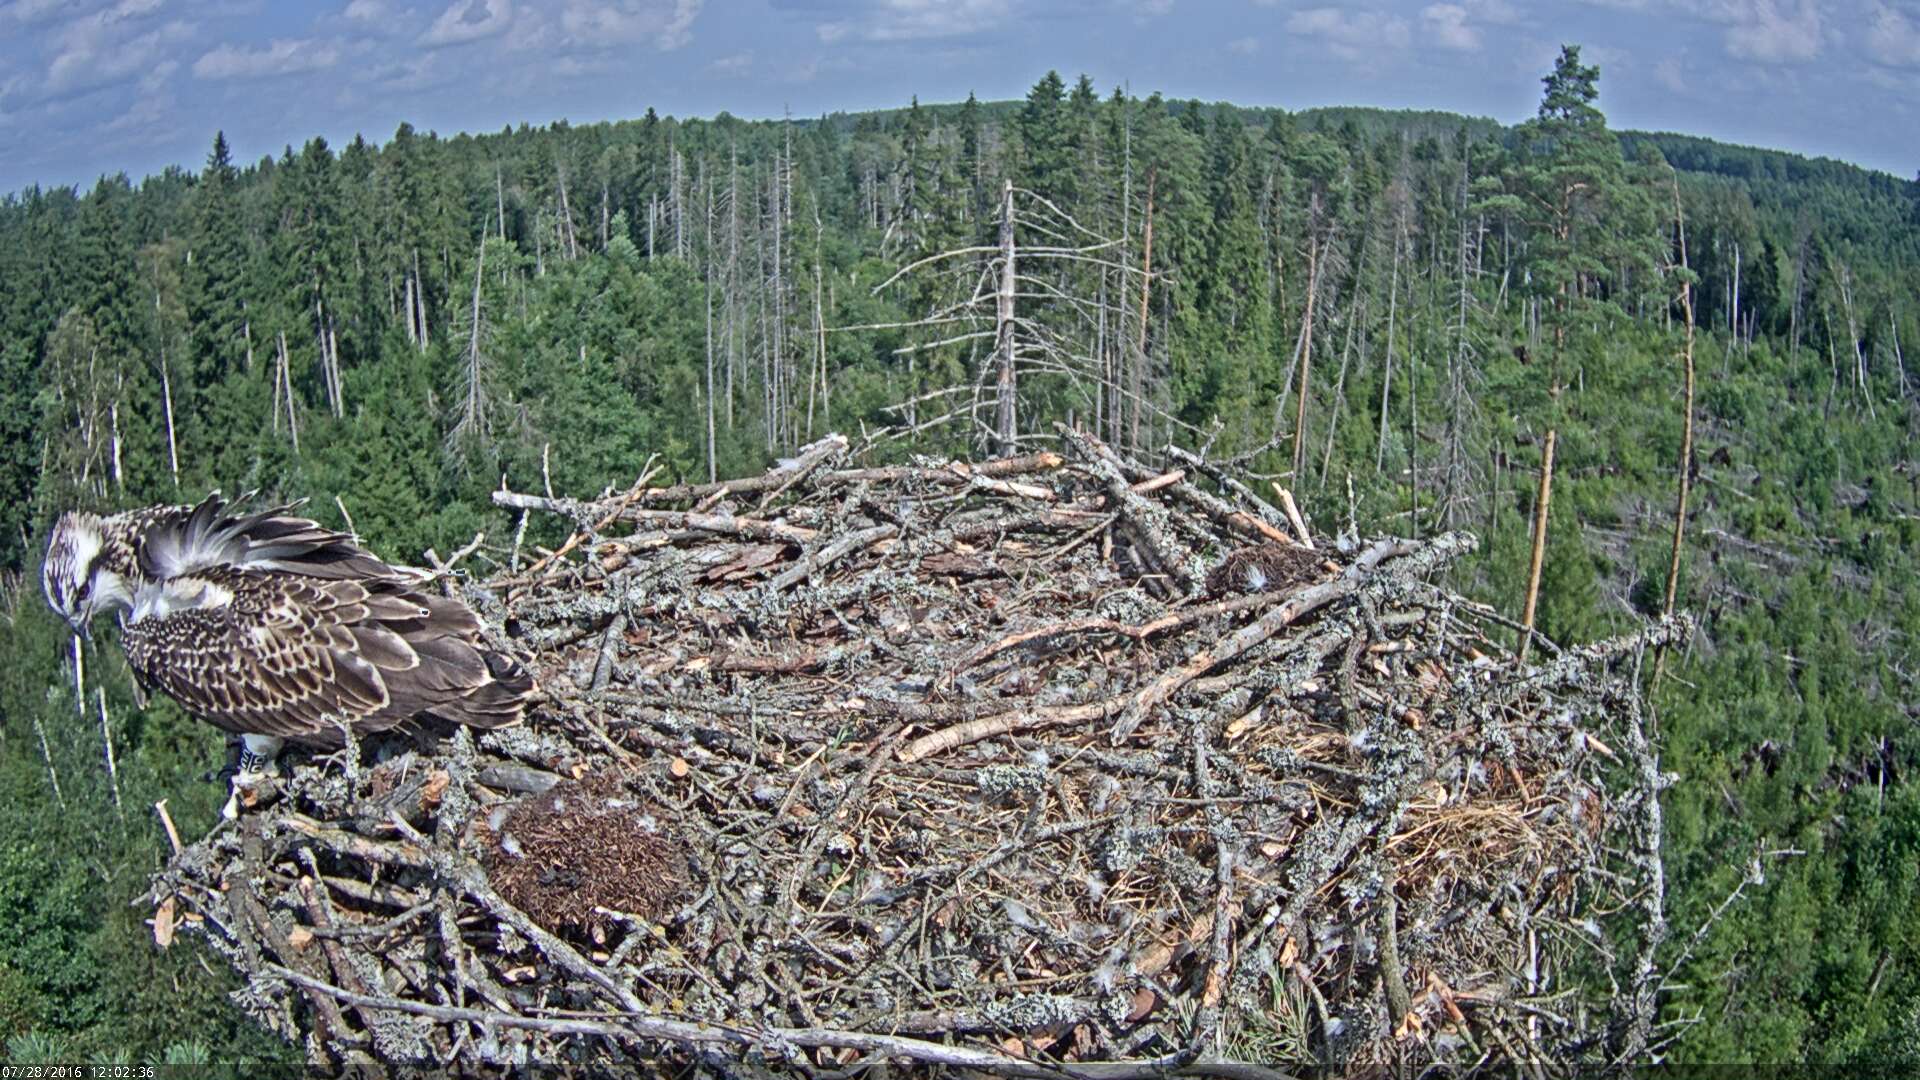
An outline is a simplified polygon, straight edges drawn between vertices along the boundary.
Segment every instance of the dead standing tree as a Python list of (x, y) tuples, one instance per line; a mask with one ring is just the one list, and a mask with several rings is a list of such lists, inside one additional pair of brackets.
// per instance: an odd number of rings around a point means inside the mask
[[(1112, 327), (1124, 325), (1127, 303), (1137, 294), (1144, 301), (1151, 283), (1147, 265), (1133, 265), (1120, 240), (1090, 230), (1048, 198), (1006, 181), (1002, 186), (996, 243), (945, 250), (908, 263), (873, 289), (876, 295), (919, 275), (946, 275), (950, 283), (934, 292), (953, 298), (911, 321), (834, 327), (824, 332), (901, 330), (920, 338), (893, 351), (912, 365), (915, 358), (953, 349), (963, 357), (967, 380), (923, 388), (916, 380), (891, 408), (905, 422), (896, 434), (905, 437), (954, 423), (964, 424), (974, 445), (1004, 455), (1015, 453), (1054, 421), (1130, 408), (1135, 419), (1148, 414), (1177, 426), (1186, 426), (1154, 404), (1136, 370), (1123, 376), (1102, 353)], [(920, 364), (917, 372), (938, 371), (938, 365)], [(1124, 287), (1101, 288), (1116, 280)], [(1144, 342), (1145, 319), (1138, 328)]]

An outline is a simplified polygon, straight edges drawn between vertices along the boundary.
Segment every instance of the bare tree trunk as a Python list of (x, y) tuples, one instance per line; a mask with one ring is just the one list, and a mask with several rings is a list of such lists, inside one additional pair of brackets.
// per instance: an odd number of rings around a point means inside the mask
[(114, 487), (124, 489), (122, 453), (122, 440), (119, 423), (119, 401), (124, 385), (124, 376), (117, 371), (114, 396), (109, 406), (110, 430), (110, 457)]
[(774, 252), (774, 314), (775, 354), (783, 374), (782, 416), (786, 420), (783, 439), (789, 444), (796, 442), (796, 413), (797, 395), (793, 390), (796, 357), (792, 356), (788, 340), (787, 277), (784, 271), (787, 237), (791, 230), (791, 126), (790, 117), (784, 127), (785, 141), (784, 150), (776, 164), (777, 171)]
[(278, 353), (277, 358), (277, 399), (284, 397), (292, 450), (297, 456), (299, 452), (298, 430), (294, 396), (290, 380), (290, 360), (284, 332), (277, 334)]
[(1839, 287), (1849, 335), (1849, 342), (1853, 352), (1853, 380), (1867, 406), (1870, 418), (1876, 415), (1872, 400), (1865, 352), (1860, 345), (1860, 334), (1852, 298), (1850, 269), (1843, 263), (1836, 263), (1835, 272)]
[(332, 365), (334, 412), (336, 419), (344, 417), (344, 390), (339, 361), (339, 354), (337, 333), (329, 315), (327, 335), (329, 352), (332, 358)]
[(674, 256), (681, 258), (686, 258), (686, 246), (684, 224), (684, 200), (681, 193), (684, 180), (684, 159), (670, 143), (669, 180), (669, 198), (668, 211), (673, 221), (674, 239)]
[(471, 298), (469, 342), (465, 359), (468, 363), (466, 396), (461, 427), (484, 435), (485, 421), (485, 393), (483, 383), (482, 339), (483, 335), (481, 301), (484, 266), (484, 238), (477, 250), (475, 280)]
[[(1365, 293), (1357, 288), (1366, 252), (1362, 249), (1362, 267), (1356, 270), (1355, 279), (1356, 285), (1354, 306), (1349, 320), (1336, 381), (1336, 389), (1318, 477), (1319, 488), (1324, 489), (1330, 466), (1330, 461), (1341, 417), (1344, 412), (1344, 388), (1359, 326), (1366, 317)], [(1360, 334), (1360, 365), (1365, 366), (1365, 334)]]
[[(337, 370), (337, 361), (331, 349), (332, 340), (328, 318), (321, 300), (316, 299), (314, 306), (316, 336), (319, 349), (320, 372), (327, 397), (329, 412), (337, 418), (344, 414), (340, 400), (340, 383)], [(317, 292), (318, 284), (316, 279), (315, 286)]]
[(712, 286), (712, 187), (710, 177), (707, 184), (707, 203), (705, 221), (707, 257), (704, 278), (706, 410), (706, 452), (710, 483), (717, 482), (715, 379)]
[(1803, 221), (1797, 222), (1792, 301), (1790, 311), (1790, 353), (1796, 353), (1800, 345), (1803, 331), (1803, 300), (1805, 291), (1806, 265), (1809, 257), (1810, 225)]
[(1889, 311), (1890, 339), (1900, 379), (1900, 385), (1903, 398), (1910, 397), (1912, 392), (1909, 382), (1908, 375), (1904, 366), (1904, 360), (1899, 339), (1897, 318), (1894, 312), (1890, 307)]
[[(1695, 381), (1694, 348), (1695, 315), (1691, 282), (1683, 279), (1681, 301), (1686, 322), (1683, 360), (1683, 434), (1670, 558), (1664, 593), (1663, 616), (1671, 616), (1675, 606), (1680, 575), (1693, 461)], [(1688, 259), (1686, 234), (1676, 178), (1674, 190), (1675, 196), (1676, 226), (1679, 236), (1682, 272), (1686, 271)], [(1663, 646), (1656, 655), (1655, 672), (1656, 683), (1664, 664), (1665, 650)]]
[(414, 301), (415, 287), (414, 277), (410, 274), (404, 274), (404, 301), (405, 313), (403, 321), (405, 330), (409, 343), (417, 348), (420, 345), (416, 322), (416, 310)]
[(728, 197), (728, 248), (725, 297), (725, 375), (724, 384), (725, 420), (730, 432), (735, 424), (734, 403), (738, 347), (737, 342), (741, 321), (738, 309), (740, 305), (739, 271), (740, 225), (737, 145), (730, 148), (729, 192)]
[(1002, 263), (996, 314), (996, 352), (998, 364), (996, 426), (999, 453), (1006, 456), (1016, 453), (1015, 309), (1016, 277), (1016, 253), (1014, 227), (1012, 181), (1008, 179), (1003, 182), (999, 243)]
[(1150, 168), (1145, 208), (1141, 284), (1138, 325), (1138, 345), (1132, 360), (1128, 386), (1130, 418), (1128, 449), (1137, 455), (1141, 450), (1141, 422), (1145, 397), (1145, 375), (1148, 364), (1148, 336), (1153, 236), (1155, 173)]
[(498, 225), (498, 236), (503, 242), (506, 238), (504, 216), (504, 193), (502, 172), (500, 166), (496, 164), (496, 205)]
[(1309, 394), (1310, 365), (1313, 342), (1313, 324), (1318, 285), (1320, 255), (1309, 233), (1308, 255), (1309, 261), (1307, 291), (1298, 361), (1299, 379), (1296, 409), (1292, 474), (1297, 484), (1304, 468), (1307, 399)]
[(1528, 583), (1523, 616), (1523, 633), (1519, 655), (1523, 663), (1527, 658), (1533, 635), (1539, 587), (1542, 573), (1549, 514), (1556, 431), (1549, 428), (1545, 439), (1533, 535)]
[(1465, 437), (1465, 412), (1469, 404), (1465, 372), (1469, 350), (1468, 327), (1470, 296), (1468, 209), (1467, 200), (1470, 177), (1468, 159), (1463, 157), (1458, 210), (1460, 218), (1459, 249), (1457, 265), (1458, 283), (1456, 314), (1456, 343), (1449, 362), (1447, 393), (1449, 400), (1443, 503), (1438, 518), (1439, 528), (1452, 528), (1458, 518), (1458, 507), (1465, 495), (1462, 490), (1466, 485), (1463, 445)]
[[(1124, 273), (1111, 273), (1115, 299), (1114, 325), (1106, 343), (1106, 355), (1111, 375), (1107, 388), (1111, 396), (1107, 410), (1107, 440), (1111, 445), (1124, 447), (1129, 444), (1122, 438), (1128, 369), (1126, 313), (1121, 298), (1125, 291)], [(1120, 243), (1116, 261), (1124, 265), (1127, 261), (1131, 230), (1131, 190), (1132, 176), (1131, 133), (1132, 109), (1123, 105), (1121, 177), (1122, 181)], [(1108, 273), (1103, 271), (1103, 295)], [(1143, 277), (1149, 268), (1143, 265)]]
[(424, 282), (420, 275), (417, 248), (413, 253), (415, 287), (414, 298), (417, 306), (418, 328), (418, 346), (424, 353), (430, 346), (430, 334), (424, 296)]
[[(65, 804), (56, 769), (51, 757), (50, 746), (45, 731), (44, 724), (36, 713), (34, 724), (50, 782), (57, 804), (64, 808)], [(80, 707), (83, 713), (85, 708), (84, 695), (80, 700)]]
[[(816, 246), (814, 264), (814, 313), (817, 359), (821, 391), (822, 423), (827, 430), (832, 431), (831, 410), (831, 390), (829, 376), (826, 329), (824, 321), (823, 240), (824, 231), (816, 196), (814, 211), (816, 230)], [(812, 437), (811, 413), (809, 419), (809, 441)]]
[[(1419, 366), (1414, 357), (1410, 357), (1406, 366), (1406, 378), (1408, 407), (1406, 416), (1407, 462), (1409, 485), (1409, 530), (1416, 540), (1420, 535), (1419, 496), (1420, 480), (1418, 469), (1418, 380)], [(1410, 281), (1410, 303), (1414, 300)]]
[[(163, 396), (163, 412), (167, 434), (170, 474), (173, 484), (177, 488), (179, 484), (177, 443), (174, 411), (171, 393), (170, 372), (164, 346), (160, 351), (160, 368)], [(247, 352), (251, 355), (250, 338)]]
[(571, 211), (568, 193), (566, 171), (563, 166), (556, 168), (562, 241), (566, 244), (567, 259), (576, 260), (579, 254), (574, 220)]
[(1398, 272), (1400, 268), (1403, 237), (1396, 226), (1389, 298), (1389, 318), (1387, 330), (1387, 343), (1381, 395), (1379, 435), (1376, 452), (1376, 475), (1383, 470), (1385, 440), (1387, 436), (1390, 410), (1390, 392), (1393, 368), (1396, 329)]
[(1742, 254), (1739, 244), (1734, 242), (1734, 270), (1731, 286), (1731, 308), (1729, 315), (1730, 331), (1737, 342), (1739, 335), (1739, 301), (1742, 264)]
[(108, 717), (104, 686), (96, 685), (96, 698), (100, 720), (105, 762), (110, 784), (110, 788), (117, 816), (124, 818), (121, 790), (118, 781), (117, 762)]

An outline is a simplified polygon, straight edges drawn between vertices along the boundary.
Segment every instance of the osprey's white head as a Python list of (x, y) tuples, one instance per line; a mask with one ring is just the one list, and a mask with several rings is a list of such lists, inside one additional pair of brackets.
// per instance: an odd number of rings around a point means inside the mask
[(42, 570), (44, 592), (50, 607), (78, 632), (85, 633), (96, 613), (116, 607), (131, 607), (132, 587), (124, 571), (131, 571), (130, 559), (109, 536), (102, 518), (83, 512), (63, 513), (51, 532)]

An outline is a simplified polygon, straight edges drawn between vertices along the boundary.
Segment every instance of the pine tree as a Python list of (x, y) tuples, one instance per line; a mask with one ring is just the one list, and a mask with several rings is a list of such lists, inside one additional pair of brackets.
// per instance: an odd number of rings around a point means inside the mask
[(1568, 333), (1579, 313), (1630, 285), (1623, 272), (1628, 266), (1646, 265), (1658, 241), (1651, 201), (1636, 183), (1597, 104), (1599, 68), (1581, 64), (1579, 46), (1564, 45), (1552, 73), (1542, 79), (1545, 89), (1537, 115), (1516, 131), (1516, 153), (1506, 178), (1509, 198), (1485, 204), (1488, 209), (1510, 212), (1530, 227), (1527, 273), (1533, 293), (1544, 303), (1553, 336), (1548, 374), (1550, 395), (1557, 396), (1568, 375)]
[(1070, 171), (1074, 164), (1068, 140), (1064, 82), (1056, 71), (1050, 70), (1029, 92), (1016, 122), (1021, 145), (1021, 163), (1020, 184), (1050, 199), (1071, 189)]

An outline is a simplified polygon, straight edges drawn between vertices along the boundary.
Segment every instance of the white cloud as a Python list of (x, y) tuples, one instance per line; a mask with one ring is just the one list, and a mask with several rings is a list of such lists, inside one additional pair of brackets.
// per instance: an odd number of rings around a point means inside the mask
[(70, 7), (65, 0), (14, 0), (14, 2), (0, 7), (0, 13), (16, 21), (23, 23), (33, 23), (42, 21), (65, 12)]
[(742, 76), (752, 70), (754, 55), (751, 49), (715, 59), (708, 68), (717, 74), (729, 76)]
[[(1700, 19), (1726, 27), (1722, 37), (1725, 53), (1737, 59), (1769, 64), (1806, 62), (1820, 57), (1828, 44), (1839, 44), (1841, 26), (1856, 25), (1872, 10), (1886, 11), (1885, 5), (1874, 1), (1871, 8), (1858, 0), (1646, 0), (1584, 0), (1590, 5), (1675, 17)], [(1868, 34), (1869, 50), (1876, 45), (1879, 20)]]
[(1442, 0), (1425, 6), (1420, 13), (1423, 29), (1423, 41), (1445, 48), (1465, 52), (1480, 51), (1485, 41), (1482, 28), (1487, 25), (1510, 25), (1520, 21), (1520, 13), (1505, 0)]
[(454, 76), (440, 61), (440, 53), (426, 52), (402, 59), (372, 73), (372, 81), (388, 91), (417, 92), (442, 86), (453, 81)]
[(114, 134), (116, 143), (135, 145), (159, 145), (173, 139), (179, 132), (179, 112), (171, 94), (149, 96), (145, 95), (136, 96), (124, 112), (100, 125), (100, 132)]
[(205, 53), (194, 63), (193, 72), (197, 78), (208, 80), (269, 77), (320, 70), (333, 66), (340, 58), (339, 47), (329, 42), (313, 40), (277, 39), (260, 48), (223, 44)]
[(430, 47), (436, 47), (471, 42), (494, 36), (504, 31), (511, 22), (513, 13), (511, 0), (454, 0), (421, 37), (420, 44)]
[(788, 67), (775, 75), (781, 82), (794, 85), (804, 85), (812, 83), (823, 74), (854, 70), (856, 66), (852, 60), (844, 57), (814, 55), (804, 61)]
[(51, 35), (51, 59), (40, 92), (46, 100), (67, 97), (118, 84), (151, 71), (171, 48), (194, 37), (193, 25), (177, 20), (155, 25), (144, 17), (159, 6), (143, 0), (127, 0), (112, 7), (70, 20)]
[(1296, 11), (1287, 19), (1286, 28), (1290, 33), (1322, 40), (1333, 54), (1349, 61), (1360, 61), (1388, 50), (1404, 49), (1411, 40), (1410, 27), (1404, 18), (1375, 11), (1324, 7)]
[(1920, 26), (1901, 12), (1884, 4), (1878, 4), (1870, 26), (1866, 32), (1867, 50), (1874, 59), (1883, 64), (1896, 67), (1909, 66), (1920, 67)]
[(1479, 32), (1468, 24), (1469, 15), (1466, 8), (1454, 3), (1436, 3), (1423, 8), (1421, 15), (1425, 30), (1425, 39), (1442, 47), (1462, 51), (1476, 51), (1482, 46)]
[(1668, 56), (1658, 61), (1653, 68), (1653, 78), (1658, 85), (1674, 93), (1684, 94), (1689, 91), (1681, 56)]
[(1012, 0), (873, 0), (865, 10), (855, 17), (818, 25), (816, 31), (821, 41), (831, 43), (850, 37), (879, 42), (915, 41), (961, 36), (1010, 24), (1014, 17)]
[(1732, 24), (1725, 37), (1727, 51), (1736, 58), (1765, 62), (1792, 62), (1812, 60), (1820, 54), (1822, 45), (1822, 28), (1818, 8), (1809, 0), (1801, 0), (1797, 9), (1783, 11), (1774, 0), (1754, 0), (1750, 3), (1729, 5)]
[(151, 96), (157, 93), (180, 67), (179, 61), (169, 59), (161, 62), (140, 78), (138, 86), (143, 95)]
[(555, 75), (566, 78), (602, 75), (611, 73), (616, 67), (615, 63), (605, 55), (586, 57), (563, 55), (552, 63), (551, 70)]
[(691, 40), (690, 28), (701, 10), (704, 0), (618, 0), (614, 2), (592, 2), (588, 0), (569, 0), (561, 15), (561, 25), (575, 44), (598, 46), (650, 42), (663, 51), (679, 48)]
[(351, 0), (344, 10), (343, 15), (347, 20), (370, 22), (381, 21), (388, 17), (389, 12), (383, 0)]
[(1505, 0), (1465, 0), (1465, 5), (1476, 18), (1485, 22), (1500, 24), (1510, 24), (1520, 21), (1520, 12)]
[(1244, 36), (1228, 42), (1227, 49), (1236, 54), (1244, 56), (1251, 56), (1258, 52), (1260, 44), (1259, 38), (1252, 36)]

